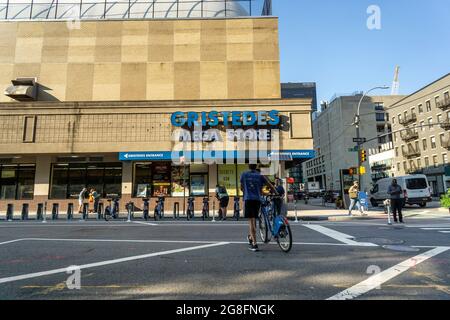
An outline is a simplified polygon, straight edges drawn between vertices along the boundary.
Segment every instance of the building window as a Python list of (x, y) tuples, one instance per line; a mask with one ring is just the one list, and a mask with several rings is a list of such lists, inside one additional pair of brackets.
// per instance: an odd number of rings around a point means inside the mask
[(402, 115), (400, 113), (398, 116), (399, 123), (401, 123), (402, 119)]
[(434, 136), (430, 138), (431, 144), (431, 149), (436, 149), (436, 139)]
[(385, 121), (385, 114), (383, 113), (376, 113), (376, 121), (382, 122), (380, 121)]
[(442, 115), (440, 114), (438, 115), (437, 116), (437, 122), (438, 124), (443, 122), (442, 119)]
[(435, 155), (433, 157), (433, 166), (436, 168), (438, 165), (438, 157), (439, 156)]
[(122, 173), (122, 163), (74, 163), (69, 164), (52, 164), (51, 175), (50, 198), (55, 199), (76, 199), (83, 188), (95, 188), (102, 197), (107, 198), (121, 195)]
[(425, 131), (425, 122), (423, 121), (420, 122), (421, 131)]
[(405, 160), (403, 163), (403, 167), (405, 172), (407, 171), (407, 163)]
[(436, 96), (435, 99), (435, 105), (437, 106), (439, 103), (439, 96)]
[(411, 108), (411, 115), (415, 115), (416, 113), (415, 107)]
[(399, 157), (399, 151), (397, 146), (395, 149), (395, 153), (396, 157)]
[(429, 100), (427, 101), (426, 102), (426, 112), (431, 112), (431, 101)]
[(415, 141), (415, 147), (416, 151), (419, 151), (420, 150), (419, 145), (419, 141)]
[(422, 167), (421, 159), (419, 157), (417, 160), (417, 166), (420, 170)]
[(422, 114), (424, 110), (423, 109), (423, 105), (421, 104), (418, 105), (418, 110), (419, 114)]
[(450, 94), (448, 91), (444, 93), (444, 100), (446, 101), (450, 100)]
[(442, 154), (442, 156), (443, 164), (447, 164), (448, 162), (448, 157), (447, 153), (446, 153)]
[(401, 168), (401, 167), (400, 163), (397, 163), (397, 171), (400, 172)]
[(27, 165), (0, 165), (0, 200), (32, 200), (34, 192), (35, 172), (35, 165), (33, 164)]
[(395, 125), (395, 121), (397, 121), (395, 119), (397, 118), (393, 117), (392, 120), (392, 124)]
[(425, 139), (422, 140), (423, 146), (423, 151), (426, 151), (427, 149), (427, 140)]
[(429, 162), (429, 158), (427, 157), (425, 157), (424, 161), (425, 159), (425, 167), (429, 167), (430, 163)]
[(431, 131), (434, 130), (433, 121), (433, 119), (431, 118), (429, 118), (428, 121), (429, 130)]
[(445, 136), (446, 135), (442, 134), (440, 136), (440, 143), (442, 147), (444, 144), (444, 138)]

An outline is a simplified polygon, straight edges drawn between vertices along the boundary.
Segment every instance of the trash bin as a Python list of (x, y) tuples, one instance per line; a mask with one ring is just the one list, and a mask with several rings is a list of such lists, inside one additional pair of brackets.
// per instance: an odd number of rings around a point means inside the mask
[(74, 205), (73, 203), (69, 203), (68, 205), (67, 214), (67, 218), (68, 220), (72, 220), (73, 219)]
[(28, 203), (24, 203), (22, 206), (22, 212), (21, 216), (22, 220), (28, 220), (29, 216), (29, 205)]
[(57, 220), (59, 215), (59, 203), (53, 203), (52, 210), (52, 220)]

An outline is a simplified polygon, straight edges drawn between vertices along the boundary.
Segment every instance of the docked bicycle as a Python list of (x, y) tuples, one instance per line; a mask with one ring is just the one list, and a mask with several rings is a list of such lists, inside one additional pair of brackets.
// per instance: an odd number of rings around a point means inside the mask
[(155, 207), (154, 214), (154, 219), (155, 221), (160, 220), (164, 218), (164, 209), (165, 197), (163, 196), (159, 196)]

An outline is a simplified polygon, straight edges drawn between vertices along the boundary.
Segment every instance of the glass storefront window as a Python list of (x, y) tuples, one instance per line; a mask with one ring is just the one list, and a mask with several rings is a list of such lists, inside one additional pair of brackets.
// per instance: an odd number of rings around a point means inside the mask
[(203, 196), (207, 195), (207, 185), (208, 175), (206, 174), (191, 174), (190, 179), (190, 184), (191, 196)]
[(34, 188), (35, 174), (35, 165), (4, 165), (0, 167), (0, 199), (22, 200), (26, 200), (33, 199)]
[(189, 195), (189, 166), (173, 166), (172, 169), (172, 176), (171, 178), (172, 182), (171, 193), (173, 197), (181, 197), (185, 195)]
[(152, 168), (151, 164), (145, 163), (137, 163), (134, 167), (134, 191), (133, 193), (134, 197), (138, 197), (143, 198), (151, 196), (151, 182), (152, 176), (151, 172), (152, 172), (151, 168)]
[(50, 190), (50, 197), (53, 199), (76, 199), (83, 188), (94, 188), (104, 197), (121, 196), (122, 174), (122, 163), (72, 163), (70, 164), (56, 164), (52, 165), (52, 178)]
[(153, 197), (164, 196), (169, 196), (171, 187), (171, 164), (168, 162), (160, 162), (153, 165), (152, 185)]
[(235, 164), (226, 164), (222, 165), (218, 165), (218, 184), (226, 188), (229, 195), (230, 196), (236, 196), (238, 187), (239, 181), (237, 181), (237, 168)]

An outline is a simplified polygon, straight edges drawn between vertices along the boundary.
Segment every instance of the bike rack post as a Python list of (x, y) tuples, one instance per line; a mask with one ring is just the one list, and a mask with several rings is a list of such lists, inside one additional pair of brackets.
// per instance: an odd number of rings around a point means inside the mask
[(99, 202), (98, 204), (97, 211), (97, 220), (99, 220), (103, 218), (103, 214), (104, 206), (103, 202)]
[(132, 214), (134, 207), (134, 203), (130, 201), (127, 205), (128, 217), (127, 222), (131, 222)]
[(28, 203), (24, 203), (22, 206), (22, 212), (21, 216), (22, 220), (28, 220), (29, 216), (29, 205)]
[(294, 200), (295, 217), (295, 223), (299, 223), (298, 216), (297, 204), (298, 200)]
[(43, 203), (40, 203), (37, 205), (36, 220), (42, 220), (43, 218), (43, 205), (44, 207)]
[(57, 220), (59, 215), (59, 204), (57, 203), (53, 203), (52, 210), (52, 220)]
[(7, 207), (6, 220), (10, 222), (13, 221), (14, 209), (14, 205), (12, 204), (7, 204)]
[(212, 222), (216, 222), (215, 217), (215, 200), (213, 200), (213, 217)]
[(71, 220), (73, 219), (73, 215), (74, 205), (73, 203), (69, 203), (68, 205), (67, 214), (67, 220)]
[(83, 207), (82, 216), (80, 220), (81, 221), (86, 221), (84, 220), (88, 219), (89, 209), (89, 203), (83, 203)]
[(43, 218), (42, 223), (47, 223), (46, 215), (47, 207), (47, 202), (44, 202), (43, 213)]
[(179, 219), (180, 209), (180, 203), (175, 201), (173, 210), (174, 220), (178, 220)]

